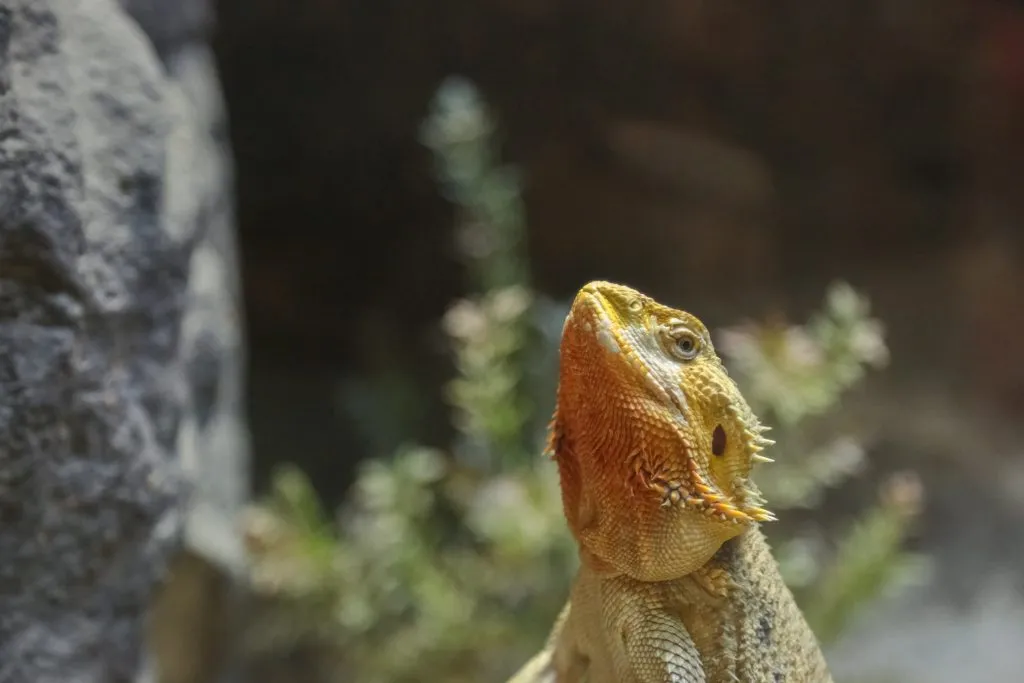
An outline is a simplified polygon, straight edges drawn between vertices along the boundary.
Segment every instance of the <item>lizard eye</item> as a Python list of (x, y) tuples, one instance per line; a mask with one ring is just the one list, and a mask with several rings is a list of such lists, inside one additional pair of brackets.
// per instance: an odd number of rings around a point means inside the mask
[(700, 340), (694, 333), (689, 330), (684, 329), (675, 336), (675, 340), (671, 348), (676, 356), (683, 360), (691, 360), (695, 358), (699, 352), (700, 348)]
[(639, 299), (632, 299), (628, 304), (628, 308), (632, 313), (640, 312), (643, 308), (643, 302)]

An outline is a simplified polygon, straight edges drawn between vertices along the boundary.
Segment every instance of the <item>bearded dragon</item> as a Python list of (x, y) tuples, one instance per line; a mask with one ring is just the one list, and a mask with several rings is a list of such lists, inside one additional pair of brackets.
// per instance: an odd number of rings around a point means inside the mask
[(750, 476), (754, 463), (772, 461), (761, 452), (772, 443), (716, 354), (708, 330), (696, 316), (661, 304), (629, 287), (597, 280), (584, 286), (575, 298), (562, 330), (557, 406), (551, 424), (548, 449), (558, 468), (564, 514), (579, 549), (580, 567), (569, 598), (550, 635), (547, 645), (508, 682), (516, 683), (832, 683), (818, 643), (781, 576), (758, 524), (774, 520)]

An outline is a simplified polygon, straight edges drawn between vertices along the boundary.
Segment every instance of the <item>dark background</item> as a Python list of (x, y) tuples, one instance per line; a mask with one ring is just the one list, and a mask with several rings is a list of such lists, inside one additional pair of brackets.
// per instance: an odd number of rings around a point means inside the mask
[(994, 680), (1018, 670), (1024, 608), (1024, 429), (1024, 19), (1024, 3), (1001, 0), (717, 0), (361, 0), (218, 0), (213, 42), (229, 116), (249, 351), (248, 398), (255, 495), (265, 492), (275, 465), (298, 463), (330, 507), (342, 501), (361, 460), (390, 454), (369, 441), (352, 402), (371, 404), (376, 378), (400, 379), (418, 392), (400, 421), (424, 444), (449, 445), (452, 426), (442, 387), (454, 372), (438, 319), (469, 287), (456, 243), (454, 208), (443, 199), (419, 130), (438, 86), (453, 74), (473, 81), (500, 120), (504, 159), (523, 171), (529, 265), (536, 290), (563, 302), (590, 278), (618, 280), (698, 315), (713, 328), (778, 314), (799, 323), (820, 306), (828, 283), (844, 279), (869, 296), (874, 314), (885, 323), (892, 363), (844, 403), (844, 417), (870, 442), (870, 473), (827, 498), (821, 517), (848, 518), (890, 473), (910, 469), (919, 475), (927, 496), (910, 545), (933, 558), (936, 578), (907, 600), (883, 601), (873, 620), (854, 624), (829, 659), (836, 671), (859, 671), (892, 659), (921, 680)]
[(453, 210), (441, 199), (417, 131), (436, 87), (450, 73), (475, 81), (502, 121), (506, 158), (525, 172), (530, 264), (539, 290), (564, 299), (588, 278), (618, 279), (698, 312), (715, 325), (780, 307), (798, 320), (834, 277), (864, 289), (888, 327), (893, 356), (891, 401), (904, 407), (908, 396), (941, 396), (1000, 428), (1024, 415), (1023, 194), (1024, 138), (1024, 5), (998, 0), (832, 0), (828, 2), (525, 0), (459, 1), (219, 0), (215, 45), (229, 112), (237, 175), (238, 211), (251, 358), (250, 403), (258, 488), (264, 485), (270, 465), (284, 458), (301, 462), (330, 500), (339, 499), (359, 458), (369, 455), (333, 399), (339, 381), (386, 366), (414, 377), (432, 399), (423, 409), (421, 439), (441, 443), (448, 428), (438, 386), (449, 374), (445, 351), (432, 341), (438, 317), (464, 286), (453, 243)]

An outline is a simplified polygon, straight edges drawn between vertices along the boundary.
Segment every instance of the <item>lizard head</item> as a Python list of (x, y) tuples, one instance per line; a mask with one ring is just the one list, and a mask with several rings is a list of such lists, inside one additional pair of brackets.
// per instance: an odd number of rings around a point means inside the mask
[(715, 352), (708, 330), (696, 316), (663, 305), (629, 287), (596, 280), (581, 288), (563, 325), (557, 407), (552, 423), (549, 447), (558, 464), (564, 509), (570, 528), (579, 543), (583, 560), (600, 572), (625, 574), (641, 580), (662, 580), (679, 577), (705, 564), (722, 544), (758, 522), (773, 520), (749, 476), (754, 462), (769, 461), (760, 452), (772, 443)]

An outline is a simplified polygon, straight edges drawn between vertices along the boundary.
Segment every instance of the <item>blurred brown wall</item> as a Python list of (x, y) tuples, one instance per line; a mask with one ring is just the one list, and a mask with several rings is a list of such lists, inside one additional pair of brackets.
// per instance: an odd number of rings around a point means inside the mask
[[(304, 448), (344, 454), (312, 468), (340, 486), (360, 445), (343, 428), (329, 425), (330, 378), (402, 357), (420, 381), (435, 387), (448, 373), (427, 332), (462, 284), (451, 241), (452, 210), (437, 196), (427, 151), (416, 141), (416, 129), (441, 78), (453, 72), (473, 78), (502, 117), (509, 159), (526, 170), (532, 266), (540, 288), (564, 297), (588, 277), (622, 279), (725, 322), (771, 305), (812, 306), (830, 279), (841, 276), (868, 290), (892, 329), (893, 354), (927, 368), (967, 357), (975, 362), (943, 369), (1005, 409), (1021, 410), (1024, 357), (1011, 340), (1024, 331), (1022, 249), (1024, 156), (1024, 4), (992, 0), (831, 0), (826, 2), (535, 0), (363, 0), (220, 0), (216, 46), (231, 116), (253, 361), (254, 412), (283, 426), (276, 433), (255, 420), (257, 462), (296, 457)], [(444, 436), (445, 409), (438, 400), (428, 414), (434, 440)], [(309, 403), (284, 406), (270, 395), (290, 391)]]

